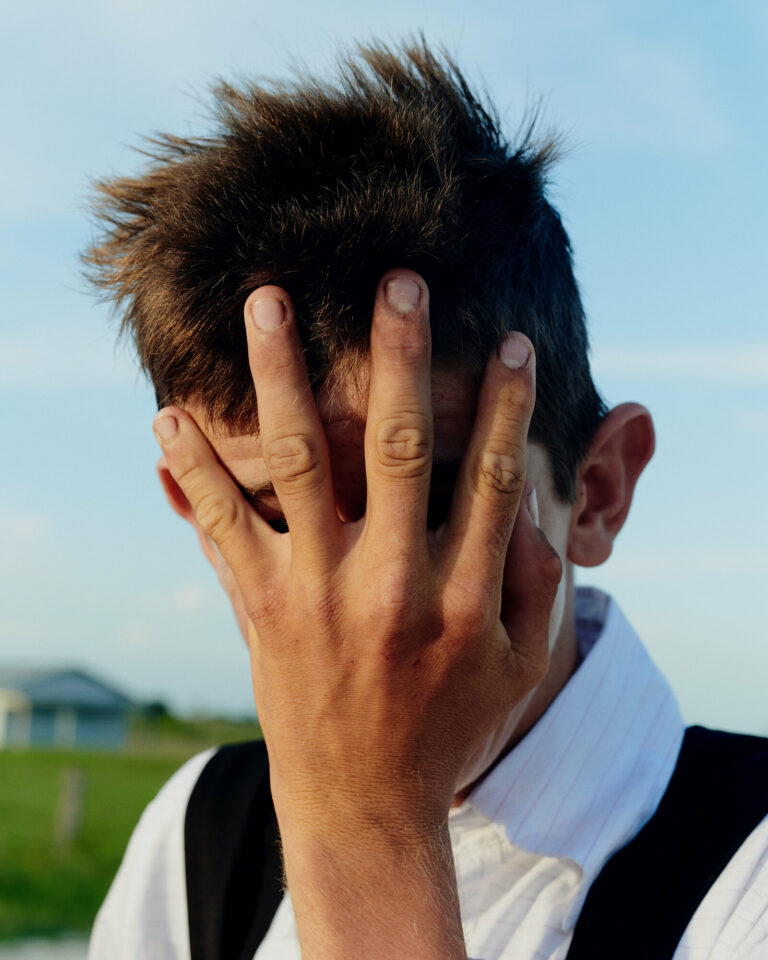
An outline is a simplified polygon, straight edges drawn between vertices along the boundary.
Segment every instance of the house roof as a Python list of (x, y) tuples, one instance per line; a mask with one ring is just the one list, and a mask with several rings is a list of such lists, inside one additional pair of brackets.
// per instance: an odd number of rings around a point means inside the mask
[(0, 668), (0, 691), (9, 691), (22, 695), (32, 706), (47, 707), (63, 707), (98, 710), (128, 710), (135, 706), (132, 700), (114, 687), (80, 669)]

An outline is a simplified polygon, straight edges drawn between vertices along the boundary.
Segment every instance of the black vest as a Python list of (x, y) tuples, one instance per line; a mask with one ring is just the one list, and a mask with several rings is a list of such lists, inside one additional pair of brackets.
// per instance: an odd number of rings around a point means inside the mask
[[(692, 727), (687, 730), (676, 768), (656, 813), (635, 838), (610, 859), (591, 887), (578, 920), (567, 960), (597, 960), (617, 957), (618, 944), (622, 960), (670, 960), (696, 908), (743, 841), (768, 813), (768, 740)], [(185, 855), (191, 960), (251, 960), (267, 931), (282, 897), (282, 868), (277, 824), (270, 794), (267, 755), (262, 741), (222, 747), (207, 763), (190, 796), (185, 820)]]

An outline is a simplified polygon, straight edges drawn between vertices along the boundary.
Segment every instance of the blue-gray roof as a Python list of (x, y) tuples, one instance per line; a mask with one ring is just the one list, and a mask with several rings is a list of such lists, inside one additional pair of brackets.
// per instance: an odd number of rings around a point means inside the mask
[(0, 687), (17, 691), (27, 697), (33, 705), (44, 707), (64, 707), (99, 710), (125, 710), (133, 708), (135, 703), (116, 688), (79, 669), (42, 669), (6, 668), (0, 667)]

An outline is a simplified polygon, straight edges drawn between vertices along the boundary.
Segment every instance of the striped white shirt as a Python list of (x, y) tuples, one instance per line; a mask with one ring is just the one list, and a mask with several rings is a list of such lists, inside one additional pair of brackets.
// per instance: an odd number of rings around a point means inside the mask
[[(577, 595), (577, 629), (583, 662), (539, 722), (458, 808), (451, 810), (450, 824), (468, 956), (482, 960), (564, 960), (588, 888), (610, 856), (634, 836), (653, 814), (671, 778), (685, 729), (673, 693), (614, 602), (597, 591), (582, 588)], [(176, 774), (144, 813), (94, 928), (89, 960), (189, 960), (184, 871), (183, 828), (187, 799), (209, 756), (210, 751), (192, 759)], [(675, 954), (675, 960), (768, 960), (768, 818), (753, 832), (712, 887), (692, 919)], [(254, 960), (301, 960), (290, 899), (285, 897)]]

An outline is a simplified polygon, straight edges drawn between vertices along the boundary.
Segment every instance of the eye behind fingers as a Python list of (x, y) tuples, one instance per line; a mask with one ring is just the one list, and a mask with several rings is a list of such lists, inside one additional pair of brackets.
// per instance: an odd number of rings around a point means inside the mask
[(276, 517), (269, 519), (265, 518), (269, 526), (278, 533), (283, 534), (289, 532), (288, 524), (284, 517)]
[(461, 462), (457, 461), (443, 463), (439, 462), (433, 463), (429, 494), (427, 518), (427, 528), (434, 531), (445, 523), (450, 512), (456, 483)]
[(243, 495), (252, 508), (257, 512), (274, 531), (281, 534), (288, 533), (289, 529), (287, 522), (278, 502), (276, 497), (272, 496), (269, 499), (275, 501), (274, 503), (266, 502), (262, 493), (251, 491), (241, 487)]
[(282, 534), (289, 533), (288, 523), (280, 510), (267, 506), (257, 501), (251, 503), (256, 511), (275, 532)]

